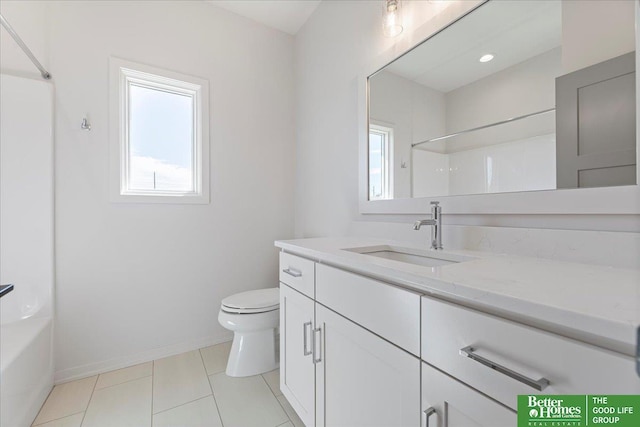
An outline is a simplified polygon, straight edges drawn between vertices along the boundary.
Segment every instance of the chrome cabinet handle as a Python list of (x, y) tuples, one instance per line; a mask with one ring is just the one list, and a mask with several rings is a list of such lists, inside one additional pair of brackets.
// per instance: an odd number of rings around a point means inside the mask
[(5, 295), (12, 291), (14, 289), (14, 285), (12, 284), (8, 284), (4, 285), (0, 285), (0, 298)]
[(436, 413), (436, 409), (433, 407), (428, 407), (424, 412), (424, 413), (426, 417), (425, 423), (425, 427), (429, 427), (429, 424), (430, 416)]
[(459, 350), (459, 354), (469, 358), (520, 382), (529, 386), (539, 391), (543, 391), (546, 387), (550, 385), (550, 381), (543, 377), (537, 380), (532, 379), (522, 374), (505, 367), (499, 364), (493, 362), (475, 353), (476, 349), (471, 346), (467, 346)]
[[(313, 363), (316, 364), (322, 361), (322, 341), (321, 328), (315, 328), (317, 329), (313, 329)], [(316, 354), (316, 350), (318, 350), (318, 357)], [(316, 347), (316, 343), (318, 344)], [(318, 336), (318, 338), (315, 337)]]
[(311, 331), (311, 327), (312, 323), (310, 320), (309, 322), (305, 322), (303, 325), (303, 355), (306, 356), (313, 354), (311, 349), (308, 350), (308, 341), (309, 335), (308, 331)]
[(284, 269), (281, 271), (293, 277), (300, 277), (302, 276), (302, 272), (296, 270), (291, 268), (286, 268), (288, 269)]

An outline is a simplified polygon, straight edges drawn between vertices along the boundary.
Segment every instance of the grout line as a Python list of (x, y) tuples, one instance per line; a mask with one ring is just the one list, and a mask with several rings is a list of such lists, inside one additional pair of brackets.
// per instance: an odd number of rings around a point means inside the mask
[(63, 417), (53, 419), (37, 424), (32, 424), (31, 427), (36, 427), (41, 426), (48, 423), (60, 420), (77, 415), (78, 414), (85, 412), (86, 411), (80, 411), (75, 413), (63, 416)]
[(276, 399), (276, 400), (288, 419), (289, 420), (275, 427), (278, 427), (289, 422), (294, 425), (293, 421), (286, 410), (284, 406), (281, 402), (279, 398), (275, 394), (264, 377), (261, 373), (260, 376), (263, 380), (267, 386), (267, 387), (272, 394)]
[(117, 386), (131, 382), (139, 380), (146, 378), (150, 376), (153, 377), (153, 374), (149, 374), (151, 375), (146, 375), (141, 377), (127, 380), (120, 383), (114, 384), (104, 387), (102, 387), (99, 389), (96, 388), (96, 390), (104, 390), (113, 387)]
[[(34, 421), (35, 423), (35, 419), (37, 419), (52, 393), (56, 386), (57, 385), (54, 385), (49, 392), (47, 396), (35, 417)], [(32, 427), (36, 427), (33, 424), (32, 422)], [(44, 424), (45, 423), (41, 423), (37, 425)]]
[(155, 364), (155, 360), (151, 361), (151, 365), (152, 363), (151, 370), (151, 413), (150, 419), (151, 423), (151, 427), (153, 427), (153, 414), (154, 416), (153, 410), (153, 406), (154, 402), (153, 398), (154, 392), (154, 380), (155, 374), (154, 376)]
[(99, 377), (99, 375), (96, 375), (96, 379), (92, 390), (91, 395), (86, 407), (85, 408), (84, 412), (80, 426), (82, 427), (82, 426), (84, 423), (86, 416), (86, 412), (87, 412), (94, 394), (95, 390)]
[[(224, 427), (224, 422), (223, 422), (219, 406), (218, 405), (210, 378), (206, 369), (206, 365), (204, 362), (204, 358), (202, 354), (202, 349), (199, 349), (198, 351), (200, 355), (203, 365), (205, 369), (206, 378), (210, 388), (218, 416), (220, 420), (221, 424), (222, 427)], [(211, 374), (214, 375), (216, 374)]]
[(272, 394), (277, 399), (278, 396), (275, 395), (275, 393), (269, 385), (268, 381), (264, 378), (263, 374), (259, 374), (259, 375), (267, 386), (267, 387)]
[[(221, 369), (221, 370), (213, 372), (210, 373), (207, 368), (206, 364), (204, 362), (204, 357), (202, 353), (202, 350), (206, 348), (219, 346), (227, 343), (231, 343), (233, 341), (227, 341), (222, 343), (221, 343), (199, 349), (202, 360), (205, 367), (205, 371), (207, 375), (208, 376), (209, 376), (221, 373), (226, 371), (226, 366)], [(227, 353), (227, 361), (228, 359), (229, 353)], [(230, 353), (230, 349), (229, 347), (229, 351)]]
[[(263, 377), (263, 378), (269, 387), (269, 388), (276, 398), (283, 395), (282, 391), (279, 389), (280, 385), (280, 381), (279, 383), (281, 373), (279, 372), (278, 378), (278, 382), (277, 384), (278, 390), (280, 393), (280, 395), (276, 395), (276, 391), (273, 390), (269, 383), (264, 375), (266, 374), (267, 373), (262, 374), (259, 375)], [(274, 372), (272, 371), (270, 371), (266, 373)], [(280, 368), (275, 368), (278, 369)]]
[(212, 396), (212, 394), (208, 394), (208, 395), (196, 398), (196, 399), (171, 407), (158, 412), (152, 413), (152, 415), (155, 415), (163, 413), (180, 407), (206, 398)]

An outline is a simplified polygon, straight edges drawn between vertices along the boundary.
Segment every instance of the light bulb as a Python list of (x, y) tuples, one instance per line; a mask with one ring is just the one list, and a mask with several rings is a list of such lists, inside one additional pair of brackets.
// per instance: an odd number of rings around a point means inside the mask
[(383, 34), (387, 37), (393, 37), (399, 35), (403, 31), (401, 11), (401, 0), (385, 0), (385, 6), (383, 12)]
[(486, 54), (479, 58), (479, 60), (480, 62), (485, 63), (490, 61), (495, 58), (493, 54)]

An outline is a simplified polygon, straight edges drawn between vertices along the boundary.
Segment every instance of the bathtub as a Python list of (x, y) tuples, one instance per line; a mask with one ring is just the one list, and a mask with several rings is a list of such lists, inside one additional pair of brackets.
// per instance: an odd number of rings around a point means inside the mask
[(53, 247), (53, 146), (52, 139), (53, 87), (50, 83), (4, 74), (0, 74), (0, 237), (0, 284), (14, 284), (14, 290), (0, 298), (0, 427), (29, 427), (53, 386), (53, 290), (54, 280)]
[[(0, 427), (17, 427), (30, 426), (53, 386), (53, 366), (51, 354), (52, 338), (52, 317), (33, 317), (0, 326), (0, 393), (1, 399), (0, 414)], [(7, 301), (11, 295), (6, 296)]]

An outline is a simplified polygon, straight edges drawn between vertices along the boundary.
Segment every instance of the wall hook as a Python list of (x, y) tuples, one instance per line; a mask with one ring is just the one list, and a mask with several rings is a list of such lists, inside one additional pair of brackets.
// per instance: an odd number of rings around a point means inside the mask
[(91, 125), (86, 117), (82, 119), (81, 128), (82, 130), (91, 131)]

